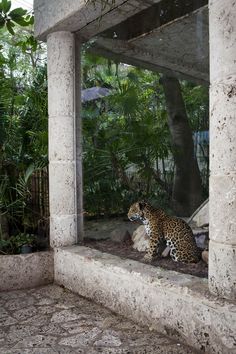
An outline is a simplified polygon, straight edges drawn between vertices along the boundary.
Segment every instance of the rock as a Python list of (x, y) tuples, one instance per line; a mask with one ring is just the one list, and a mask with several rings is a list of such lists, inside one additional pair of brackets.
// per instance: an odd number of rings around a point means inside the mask
[(209, 199), (208, 199), (204, 201), (199, 207), (192, 215), (189, 219), (187, 223), (191, 226), (196, 225), (194, 226), (200, 227), (205, 224), (209, 224)]
[(208, 248), (209, 242), (209, 231), (207, 229), (199, 228), (195, 228), (192, 230), (198, 247), (204, 249)]
[(149, 238), (146, 233), (145, 228), (143, 225), (141, 225), (133, 232), (132, 237), (133, 244), (133, 248), (139, 251), (140, 252), (144, 252), (148, 249), (149, 239)]
[[(123, 242), (123, 240), (127, 238), (128, 235), (126, 231), (132, 236), (133, 231), (137, 228), (137, 224), (134, 224), (129, 221), (124, 220), (124, 218), (117, 218), (104, 219), (92, 220), (87, 220), (85, 223), (85, 239), (102, 240), (112, 239), (115, 242)], [(129, 235), (130, 240), (132, 239)]]
[(130, 233), (125, 225), (120, 225), (120, 227), (113, 230), (110, 235), (110, 240), (114, 242), (122, 243), (123, 242), (127, 242), (131, 241), (131, 237)]
[[(149, 246), (149, 238), (146, 233), (145, 226), (141, 225), (133, 232), (132, 238), (133, 244), (133, 248), (139, 251), (140, 252), (146, 252)], [(170, 249), (168, 246), (163, 249), (163, 247), (160, 249), (162, 257), (166, 257), (169, 255)]]
[(207, 263), (208, 265), (209, 252), (206, 250), (205, 249), (202, 253), (202, 257), (203, 261)]

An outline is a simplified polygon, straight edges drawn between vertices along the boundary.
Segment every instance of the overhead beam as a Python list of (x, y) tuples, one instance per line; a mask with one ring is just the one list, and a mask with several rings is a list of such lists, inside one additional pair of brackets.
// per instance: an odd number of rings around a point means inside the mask
[(109, 1), (107, 6), (103, 5), (104, 1), (100, 0), (93, 1), (79, 0), (49, 0), (34, 0), (35, 28), (35, 36), (39, 39), (45, 41), (48, 34), (53, 32), (60, 31), (79, 32), (86, 40), (110, 28), (111, 24), (115, 25), (123, 21), (146, 8), (147, 8), (160, 1), (161, 0), (150, 0), (146, 1), (140, 0), (116, 0), (115, 2)]
[(134, 56), (133, 57), (129, 56), (129, 57), (122, 53), (115, 53), (104, 47), (98, 45), (94, 45), (87, 50), (90, 52), (104, 57), (115, 61), (124, 63), (145, 69), (155, 72), (166, 74), (184, 80), (190, 81), (200, 85), (208, 86), (209, 84), (208, 79), (202, 79), (193, 75), (187, 74), (180, 70), (176, 70), (169, 69), (165, 66), (154, 64), (152, 62), (138, 59)]
[[(109, 58), (118, 61), (148, 69), (154, 71), (163, 73), (200, 84), (209, 85), (209, 47), (208, 40), (209, 36), (208, 31), (208, 10), (207, 5), (203, 7), (154, 29), (135, 38), (125, 39), (121, 39), (118, 31), (118, 35), (113, 38), (109, 38), (110, 30), (102, 34), (102, 36), (98, 36), (90, 41), (88, 45), (89, 50), (95, 53)], [(202, 24), (199, 28), (199, 20)]]

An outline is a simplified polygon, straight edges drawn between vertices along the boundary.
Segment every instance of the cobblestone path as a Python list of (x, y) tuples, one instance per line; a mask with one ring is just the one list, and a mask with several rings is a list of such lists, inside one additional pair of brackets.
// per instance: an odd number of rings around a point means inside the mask
[(86, 354), (94, 354), (99, 353), (112, 354), (194, 354), (195, 352), (179, 343), (163, 335), (137, 325), (126, 319), (117, 315), (98, 305), (55, 285), (51, 285), (33, 289), (0, 293), (0, 354), (73, 354), (77, 353)]

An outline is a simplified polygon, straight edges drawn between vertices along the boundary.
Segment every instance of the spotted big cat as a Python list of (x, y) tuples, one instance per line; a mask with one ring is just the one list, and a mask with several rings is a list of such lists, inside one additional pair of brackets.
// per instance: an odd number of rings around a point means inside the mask
[(139, 221), (143, 223), (145, 227), (147, 235), (149, 236), (149, 249), (143, 259), (147, 262), (152, 262), (153, 259), (158, 251), (160, 244), (164, 242), (170, 249), (170, 255), (173, 260), (176, 261), (188, 263), (197, 263), (201, 258), (201, 250), (197, 246), (194, 236), (190, 227), (184, 220), (170, 216), (161, 209), (155, 208), (149, 204), (143, 201), (132, 204), (128, 213), (128, 218), (132, 221)]

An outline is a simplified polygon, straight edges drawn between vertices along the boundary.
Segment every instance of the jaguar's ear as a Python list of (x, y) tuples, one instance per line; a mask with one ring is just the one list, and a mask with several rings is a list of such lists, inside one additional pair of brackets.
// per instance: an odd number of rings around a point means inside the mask
[(142, 201), (138, 203), (139, 205), (139, 209), (142, 210), (143, 210), (146, 204), (144, 201)]

